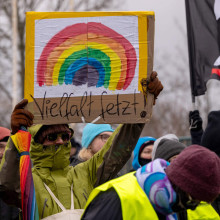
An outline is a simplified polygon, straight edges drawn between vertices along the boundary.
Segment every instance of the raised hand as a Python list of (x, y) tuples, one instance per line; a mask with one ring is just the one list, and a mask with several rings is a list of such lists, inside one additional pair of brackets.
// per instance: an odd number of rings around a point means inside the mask
[(157, 75), (158, 75), (157, 72), (153, 71), (150, 76), (150, 78), (148, 82), (147, 83), (147, 90), (154, 95), (154, 102), (153, 104), (155, 105), (156, 100), (158, 96), (163, 89), (163, 86), (161, 82), (158, 78)]
[(12, 134), (14, 134), (19, 130), (21, 129), (21, 126), (24, 126), (25, 128), (30, 127), (33, 123), (33, 119), (34, 117), (32, 113), (25, 109), (23, 108), (28, 104), (28, 100), (26, 99), (24, 99), (16, 105), (12, 113), (11, 118), (11, 124)]
[(202, 125), (203, 121), (198, 110), (193, 110), (195, 111), (190, 111), (189, 114), (189, 120), (190, 130), (194, 130), (195, 131), (200, 130), (202, 129)]

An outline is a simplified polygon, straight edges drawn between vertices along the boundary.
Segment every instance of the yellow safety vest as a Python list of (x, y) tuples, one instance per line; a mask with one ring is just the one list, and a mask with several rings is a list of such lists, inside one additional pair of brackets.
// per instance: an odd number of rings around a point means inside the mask
[(194, 210), (187, 210), (187, 219), (190, 220), (220, 220), (220, 218), (218, 214), (213, 207), (209, 204), (205, 202), (201, 202), (201, 204)]
[[(111, 188), (114, 188), (118, 195), (120, 199), (121, 203), (123, 220), (145, 220), (143, 219), (150, 220), (158, 220), (158, 217), (148, 198), (138, 183), (136, 177), (134, 176), (134, 172), (125, 175), (116, 179), (110, 181), (94, 189), (90, 195), (85, 207), (85, 209), (98, 194), (102, 192), (106, 191)], [(220, 220), (220, 218), (218, 214), (211, 205), (204, 202), (200, 202), (202, 203), (194, 210), (187, 210), (187, 220)]]
[(138, 220), (142, 219), (154, 220), (158, 220), (158, 217), (148, 198), (138, 183), (136, 178), (134, 175), (135, 172), (132, 172), (116, 179), (114, 179), (94, 189), (90, 195), (85, 207), (85, 209), (86, 209), (93, 199), (101, 192), (106, 191), (111, 188), (113, 187), (117, 193), (119, 197), (121, 202), (122, 214), (123, 220)]

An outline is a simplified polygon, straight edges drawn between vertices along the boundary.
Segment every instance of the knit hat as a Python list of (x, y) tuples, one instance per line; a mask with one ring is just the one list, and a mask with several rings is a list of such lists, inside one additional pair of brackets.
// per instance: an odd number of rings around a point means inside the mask
[(11, 133), (9, 129), (2, 127), (0, 127), (0, 141), (5, 141), (6, 142), (10, 136)]
[(208, 123), (206, 128), (203, 134), (201, 141), (201, 145), (213, 151), (220, 157), (220, 138), (219, 134), (220, 128), (220, 111), (213, 111), (209, 113), (208, 118)]
[(168, 177), (171, 182), (182, 190), (187, 193), (195, 199), (202, 201), (211, 202), (220, 194), (220, 158), (213, 152), (201, 146), (197, 145), (191, 145), (183, 150), (179, 155), (166, 169), (166, 173)]
[(170, 158), (176, 155), (180, 154), (181, 151), (185, 149), (186, 145), (176, 140), (171, 140), (164, 138), (163, 140), (162, 138), (158, 145), (156, 150), (154, 159), (160, 158), (168, 161)]
[(162, 139), (166, 138), (166, 139), (179, 141), (178, 137), (174, 134), (169, 134), (165, 135), (157, 139), (154, 143), (153, 149), (152, 152), (152, 160), (156, 159), (155, 158), (155, 154), (157, 150), (158, 145)]
[(84, 127), (82, 135), (82, 146), (86, 148), (88, 148), (88, 147), (93, 140), (96, 136), (103, 132), (114, 132), (114, 131), (110, 125), (108, 124), (95, 124), (89, 123)]
[(41, 127), (37, 133), (34, 138), (35, 142), (42, 144), (43, 144), (44, 141), (48, 134), (54, 133), (71, 132), (73, 135), (73, 130), (70, 128), (69, 128), (68, 124), (56, 124), (54, 125), (44, 125)]

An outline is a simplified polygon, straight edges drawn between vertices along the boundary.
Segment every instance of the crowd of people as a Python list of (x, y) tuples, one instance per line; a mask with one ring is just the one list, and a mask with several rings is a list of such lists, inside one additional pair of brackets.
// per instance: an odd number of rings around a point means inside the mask
[[(11, 130), (0, 127), (0, 219), (22, 219), (21, 192), (20, 187), (19, 160), (18, 153), (11, 137), (24, 127), (31, 133), (31, 140), (30, 157), (33, 165), (32, 172), (38, 209), (39, 219), (65, 219), (112, 220), (167, 219), (171, 220), (200, 219), (209, 220), (220, 219), (220, 171), (219, 147), (220, 139), (218, 133), (220, 125), (220, 111), (210, 112), (206, 129), (203, 131), (201, 118), (198, 111), (190, 112), (189, 116), (190, 130), (192, 138), (192, 145), (187, 146), (180, 142), (176, 134), (167, 134), (161, 137), (140, 137), (145, 124), (141, 123), (133, 124), (121, 124), (115, 130), (108, 124), (88, 124), (84, 127), (81, 144), (75, 141), (74, 132), (67, 124), (45, 125), (41, 124), (33, 125), (34, 115), (24, 108), (29, 102), (24, 99), (16, 105), (11, 116)], [(148, 91), (154, 95), (155, 100), (164, 88), (154, 71), (148, 85)], [(130, 158), (133, 152), (132, 170), (125, 175), (119, 176), (119, 172)], [(63, 209), (71, 211), (66, 214)]]

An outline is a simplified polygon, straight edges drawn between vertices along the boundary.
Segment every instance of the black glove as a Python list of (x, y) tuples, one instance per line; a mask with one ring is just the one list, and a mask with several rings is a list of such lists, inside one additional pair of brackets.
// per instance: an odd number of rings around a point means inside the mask
[(189, 120), (190, 130), (195, 131), (202, 130), (202, 125), (203, 121), (198, 110), (193, 110), (195, 111), (190, 111), (189, 114)]

